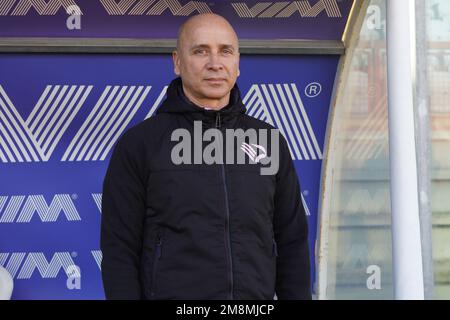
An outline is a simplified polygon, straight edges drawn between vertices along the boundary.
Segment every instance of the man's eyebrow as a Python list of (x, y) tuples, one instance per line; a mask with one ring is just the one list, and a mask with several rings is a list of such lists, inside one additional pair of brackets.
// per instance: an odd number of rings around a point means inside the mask
[(231, 44), (223, 44), (219, 46), (222, 48), (231, 49), (233, 49), (234, 51), (235, 47)]
[(204, 48), (209, 48), (209, 46), (205, 44), (195, 44), (197, 45), (193, 45), (191, 48), (191, 49)]
[[(210, 45), (204, 44), (196, 44), (191, 47), (191, 50), (201, 48), (210, 48)], [(223, 49), (235, 49), (235, 46), (231, 44), (222, 44), (218, 46)]]

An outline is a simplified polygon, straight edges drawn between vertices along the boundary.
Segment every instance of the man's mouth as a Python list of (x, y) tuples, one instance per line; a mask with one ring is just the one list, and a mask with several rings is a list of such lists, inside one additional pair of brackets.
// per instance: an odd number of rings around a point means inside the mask
[(220, 84), (226, 81), (224, 78), (206, 78), (208, 79), (204, 79), (208, 82), (212, 84)]

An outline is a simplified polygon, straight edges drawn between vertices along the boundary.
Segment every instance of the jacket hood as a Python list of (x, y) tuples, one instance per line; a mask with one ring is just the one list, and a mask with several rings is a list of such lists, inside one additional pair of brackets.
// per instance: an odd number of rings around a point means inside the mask
[(228, 105), (217, 111), (215, 110), (207, 110), (195, 104), (188, 99), (183, 92), (182, 81), (180, 77), (179, 77), (171, 81), (166, 93), (167, 97), (157, 111), (157, 114), (162, 113), (183, 114), (195, 120), (202, 120), (208, 122), (213, 121), (217, 114), (220, 113), (220, 117), (226, 122), (237, 117), (241, 114), (245, 113), (246, 109), (242, 101), (240, 91), (236, 83), (230, 93), (230, 101)]

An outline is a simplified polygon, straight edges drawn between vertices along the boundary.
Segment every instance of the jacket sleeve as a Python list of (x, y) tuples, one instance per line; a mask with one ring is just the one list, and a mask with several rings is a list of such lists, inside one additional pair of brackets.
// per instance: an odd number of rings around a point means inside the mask
[(275, 195), (274, 230), (274, 235), (278, 250), (276, 284), (276, 292), (277, 298), (281, 300), (288, 299), (311, 299), (310, 261), (308, 243), (308, 226), (304, 207), (301, 199), (300, 186), (292, 159), (286, 141), (281, 134), (279, 140), (280, 152)]
[(126, 140), (128, 133), (124, 134), (114, 148), (103, 183), (101, 230), (100, 244), (103, 256), (101, 266), (103, 283), (106, 299), (141, 299), (141, 291), (139, 271), (142, 243), (142, 238), (145, 208), (145, 182), (143, 165), (144, 161), (140, 160), (144, 155), (143, 150), (138, 148), (138, 141), (131, 139)]

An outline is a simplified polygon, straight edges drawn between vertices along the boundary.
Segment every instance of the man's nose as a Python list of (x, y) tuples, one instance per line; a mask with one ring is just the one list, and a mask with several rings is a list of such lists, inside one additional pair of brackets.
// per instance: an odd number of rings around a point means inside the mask
[(207, 66), (208, 69), (215, 70), (220, 70), (224, 67), (223, 66), (221, 59), (218, 54), (214, 53), (211, 53), (209, 56), (209, 60)]

